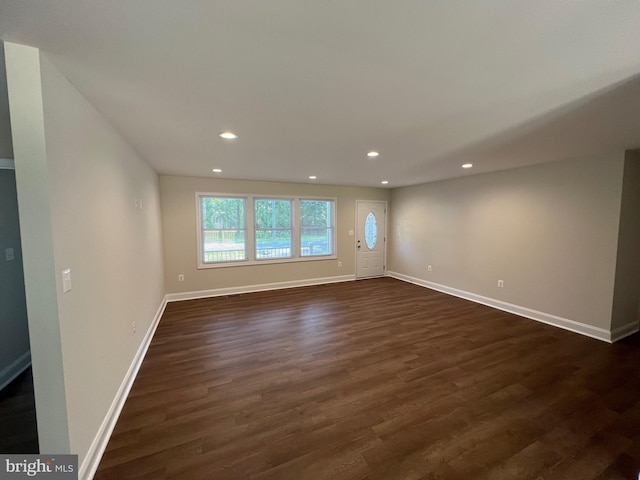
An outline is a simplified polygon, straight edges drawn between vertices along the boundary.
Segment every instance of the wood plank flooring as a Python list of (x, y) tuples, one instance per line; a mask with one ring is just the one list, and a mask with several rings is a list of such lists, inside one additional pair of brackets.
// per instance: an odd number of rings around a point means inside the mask
[(0, 453), (8, 454), (19, 453), (39, 453), (36, 418), (32, 371), (30, 366), (0, 392)]
[(166, 310), (98, 470), (95, 479), (554, 479), (637, 479), (640, 468), (640, 334), (612, 345), (393, 279), (383, 278), (338, 284), (171, 303)]

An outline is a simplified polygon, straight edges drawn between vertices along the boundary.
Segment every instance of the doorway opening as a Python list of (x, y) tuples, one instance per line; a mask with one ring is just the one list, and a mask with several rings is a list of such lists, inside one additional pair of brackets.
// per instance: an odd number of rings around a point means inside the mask
[(22, 256), (15, 173), (12, 160), (0, 158), (0, 238), (0, 419), (0, 453), (39, 453), (31, 359)]

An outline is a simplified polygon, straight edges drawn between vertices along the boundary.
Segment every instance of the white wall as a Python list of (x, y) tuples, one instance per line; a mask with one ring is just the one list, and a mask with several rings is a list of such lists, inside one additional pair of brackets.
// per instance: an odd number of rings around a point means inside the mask
[[(25, 260), (25, 278), (32, 349), (36, 404), (41, 450), (47, 453), (78, 453), (82, 464), (120, 387), (164, 296), (158, 176), (38, 49), (6, 43), (6, 56), (21, 227)], [(62, 292), (61, 271), (66, 268), (72, 271), (72, 291)], [(134, 198), (142, 198), (143, 210), (135, 207)], [(131, 332), (134, 320), (137, 325), (136, 333)]]
[[(611, 323), (624, 163), (624, 151), (607, 155), (545, 164), (397, 189), (392, 191), (390, 237), (390, 270), (419, 279), (570, 320), (608, 331)], [(497, 279), (504, 279), (504, 288), (497, 288)], [(426, 265), (433, 265), (433, 270), (428, 273)]]
[(62, 352), (52, 237), (52, 218), (49, 206), (50, 196), (44, 125), (44, 119), (39, 57), (38, 50), (5, 42), (8, 88), (16, 169), (16, 180), (19, 206), (20, 226), (29, 329), (35, 393), (39, 443), (41, 452), (69, 453), (69, 431), (62, 359)]

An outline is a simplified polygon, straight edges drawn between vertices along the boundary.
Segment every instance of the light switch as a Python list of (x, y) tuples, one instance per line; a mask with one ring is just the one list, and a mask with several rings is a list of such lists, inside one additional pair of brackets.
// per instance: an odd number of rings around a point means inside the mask
[(349, 236), (353, 236), (354, 235), (354, 231), (353, 230), (349, 230)]
[(9, 248), (5, 249), (5, 255), (6, 261), (10, 261), (14, 260), (15, 257), (13, 248)]
[(71, 280), (71, 271), (69, 268), (62, 271), (63, 289), (63, 293), (66, 293), (70, 291), (72, 287)]

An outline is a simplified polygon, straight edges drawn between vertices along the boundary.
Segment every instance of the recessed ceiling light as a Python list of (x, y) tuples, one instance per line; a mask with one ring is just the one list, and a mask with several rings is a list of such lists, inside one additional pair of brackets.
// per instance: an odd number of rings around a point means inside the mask
[(384, 180), (380, 182), (382, 183), (381, 184), (385, 185), (389, 183), (389, 182), (388, 180)]
[(221, 173), (222, 171), (223, 170), (219, 168), (215, 168), (211, 170), (215, 173)]
[(317, 176), (313, 175), (312, 175), (308, 177), (309, 179), (313, 180), (317, 179)]
[(375, 157), (379, 156), (379, 153), (376, 151), (371, 151), (367, 153), (367, 156), (372, 158)]
[(462, 165), (462, 168), (469, 169), (467, 168), (472, 168), (473, 166), (474, 165), (470, 163), (466, 163)]
[(224, 139), (228, 139), (229, 140), (238, 138), (238, 135), (230, 131), (225, 131), (220, 133), (219, 132), (219, 136)]

